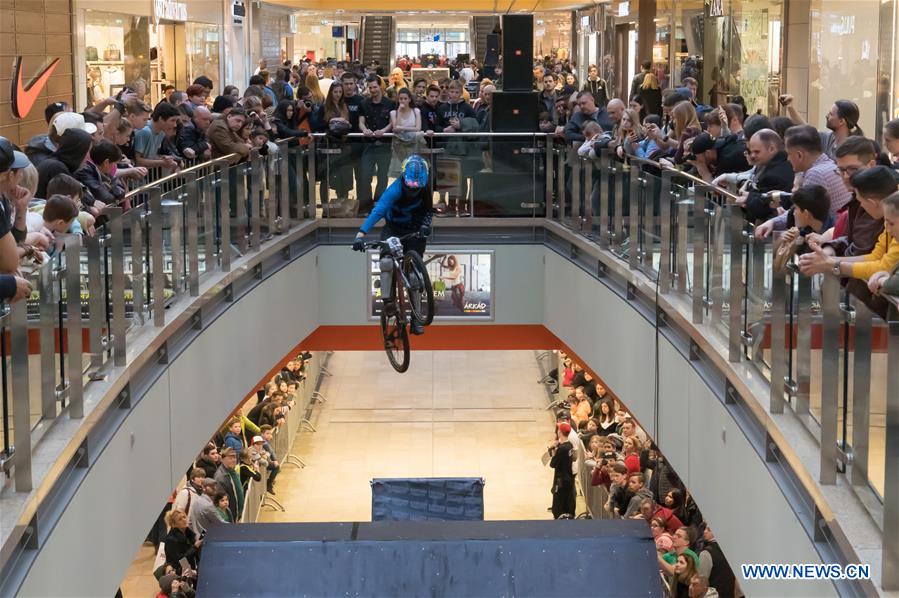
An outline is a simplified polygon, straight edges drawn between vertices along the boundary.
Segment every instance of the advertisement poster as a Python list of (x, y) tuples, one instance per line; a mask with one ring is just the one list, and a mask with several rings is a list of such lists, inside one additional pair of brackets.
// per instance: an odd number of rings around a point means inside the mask
[[(488, 320), (493, 319), (493, 251), (435, 250), (426, 252), (423, 257), (434, 292), (435, 306), (435, 320), (446, 319), (477, 319)], [(380, 271), (378, 252), (369, 252), (370, 292), (370, 318), (379, 318), (381, 309)]]

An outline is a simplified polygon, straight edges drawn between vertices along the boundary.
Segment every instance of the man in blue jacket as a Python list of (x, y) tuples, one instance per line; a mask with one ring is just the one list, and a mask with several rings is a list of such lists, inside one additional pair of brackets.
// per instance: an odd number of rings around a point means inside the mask
[[(364, 236), (384, 218), (385, 224), (381, 233), (382, 240), (392, 237), (402, 237), (419, 231), (420, 236), (406, 239), (402, 242), (404, 251), (414, 250), (423, 256), (433, 215), (433, 204), (432, 193), (429, 183), (429, 164), (420, 156), (415, 154), (408, 157), (401, 166), (401, 174), (384, 192), (369, 215), (363, 223), (353, 242), (353, 250), (364, 251)], [(388, 304), (392, 279), (393, 262), (390, 258), (382, 255), (380, 262), (382, 298), (385, 310), (393, 307)], [(412, 330), (413, 334), (423, 334), (423, 327), (413, 319)]]

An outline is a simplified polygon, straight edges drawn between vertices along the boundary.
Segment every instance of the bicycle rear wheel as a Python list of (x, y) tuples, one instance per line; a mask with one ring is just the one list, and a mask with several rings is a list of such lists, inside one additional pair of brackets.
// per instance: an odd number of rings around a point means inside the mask
[(410, 362), (410, 349), (406, 317), (404, 289), (399, 275), (395, 272), (392, 296), (389, 311), (386, 306), (382, 306), (380, 321), (385, 351), (392, 366), (397, 372), (402, 373), (408, 369)]
[(433, 290), (426, 267), (420, 255), (415, 250), (409, 250), (406, 254), (403, 264), (406, 276), (409, 283), (408, 294), (412, 315), (421, 325), (426, 326), (432, 323), (434, 316), (434, 299)]

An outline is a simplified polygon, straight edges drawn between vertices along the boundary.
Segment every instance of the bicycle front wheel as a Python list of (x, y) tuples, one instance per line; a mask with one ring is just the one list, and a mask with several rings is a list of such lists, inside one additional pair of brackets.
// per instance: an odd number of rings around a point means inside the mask
[(412, 315), (421, 325), (426, 326), (431, 324), (434, 317), (434, 299), (433, 290), (426, 267), (420, 255), (414, 249), (405, 253), (404, 268), (406, 276), (409, 283), (408, 292)]
[(388, 315), (382, 307), (380, 321), (385, 351), (392, 366), (397, 372), (402, 373), (408, 369), (410, 362), (410, 350), (408, 334), (404, 315), (403, 317), (394, 310)]

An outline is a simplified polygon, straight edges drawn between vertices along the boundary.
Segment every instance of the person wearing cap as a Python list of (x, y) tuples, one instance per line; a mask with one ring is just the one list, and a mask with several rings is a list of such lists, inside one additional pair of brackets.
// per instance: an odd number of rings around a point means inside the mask
[(25, 154), (35, 167), (39, 167), (41, 163), (57, 151), (61, 139), (65, 132), (71, 129), (80, 129), (91, 135), (97, 133), (96, 125), (86, 122), (83, 115), (75, 112), (62, 111), (56, 113), (51, 119), (47, 134), (38, 135), (30, 139), (25, 149)]
[(57, 174), (64, 173), (74, 177), (77, 171), (81, 168), (88, 156), (92, 143), (91, 135), (85, 130), (78, 128), (70, 128), (62, 135), (57, 150), (37, 167), (38, 173), (38, 185), (36, 193), (37, 197), (47, 198), (47, 185)]
[(239, 521), (243, 508), (245, 497), (243, 489), (237, 469), (238, 457), (238, 453), (232, 448), (224, 448), (221, 452), (221, 463), (216, 471), (214, 478), (218, 486), (218, 490), (227, 494), (229, 499), (228, 508), (233, 523)]
[(551, 457), (549, 465), (554, 471), (554, 476), (552, 489), (553, 499), (551, 509), (555, 520), (565, 516), (573, 519), (576, 514), (576, 499), (575, 476), (573, 470), (573, 464), (575, 460), (574, 448), (568, 437), (573, 430), (570, 424), (564, 421), (557, 424), (557, 437), (548, 448)]
[(250, 460), (253, 466), (257, 471), (261, 471), (263, 469), (267, 469), (269, 465), (268, 454), (265, 450), (264, 446), (265, 440), (261, 435), (256, 435), (252, 437), (251, 444), (249, 447)]
[(214, 497), (219, 491), (218, 485), (214, 479), (210, 478), (203, 478), (201, 485), (201, 492), (194, 497), (188, 517), (188, 525), (198, 537), (202, 536), (212, 527), (222, 522), (213, 501)]
[(707, 182), (711, 182), (714, 178), (726, 173), (742, 172), (749, 169), (749, 165), (745, 156), (746, 147), (744, 142), (739, 139), (737, 135), (729, 135), (715, 139), (707, 132), (703, 132), (694, 138), (690, 150), (694, 157), (692, 162), (695, 166), (700, 177)]
[(15, 302), (28, 297), (33, 289), (30, 282), (18, 275), (19, 255), (18, 242), (25, 239), (27, 232), (27, 206), (33, 194), (19, 184), (21, 177), (21, 170), (29, 165), (29, 161), (25, 154), (16, 150), (14, 145), (5, 138), (0, 137), (0, 300)]

